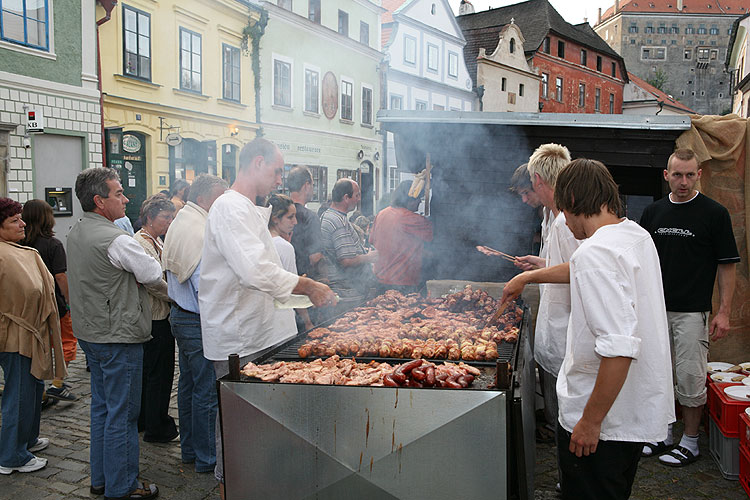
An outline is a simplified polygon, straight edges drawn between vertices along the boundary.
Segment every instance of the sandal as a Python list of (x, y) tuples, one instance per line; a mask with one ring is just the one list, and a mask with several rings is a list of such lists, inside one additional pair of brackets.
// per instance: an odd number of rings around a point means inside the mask
[[(671, 449), (674, 446), (663, 441), (656, 443), (648, 442), (644, 444), (644, 448), (641, 455), (643, 457), (647, 457), (658, 456), (664, 452)], [(649, 452), (650, 453), (646, 453), (646, 448), (648, 448)]]
[[(701, 454), (696, 455), (686, 448), (678, 445), (670, 451), (659, 457), (659, 462), (664, 465), (672, 467), (682, 467), (690, 464), (698, 460)], [(678, 462), (673, 462), (662, 459), (667, 456), (674, 458)]]

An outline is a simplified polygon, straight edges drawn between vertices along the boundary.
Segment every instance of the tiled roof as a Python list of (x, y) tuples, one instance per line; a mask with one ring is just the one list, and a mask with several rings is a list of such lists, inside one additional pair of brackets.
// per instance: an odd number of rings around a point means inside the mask
[(386, 47), (389, 41), (393, 28), (391, 28), (389, 23), (389, 27), (383, 26), (381, 29), (381, 50), (385, 50)]
[(381, 17), (381, 23), (389, 23), (393, 21), (393, 13), (408, 0), (382, 0), (381, 7), (387, 10), (383, 13)]
[[(684, 0), (682, 13), (691, 14), (711, 14), (742, 15), (750, 11), (750, 3), (746, 0)], [(619, 6), (619, 10), (623, 12), (654, 13), (678, 13), (677, 6), (677, 0), (621, 0)], [(614, 4), (602, 14), (602, 21), (614, 15)]]
[(467, 41), (464, 51), (464, 58), (473, 81), (476, 82), (476, 60), (481, 46), (490, 53), (497, 47), (499, 30), (513, 19), (521, 30), (525, 39), (524, 49), (528, 57), (537, 51), (550, 30), (562, 37), (593, 49), (621, 61), (621, 57), (586, 24), (575, 26), (565, 21), (547, 0), (529, 0), (525, 2), (471, 14), (455, 17)]
[(691, 109), (657, 88), (631, 73), (628, 73), (630, 83), (634, 84), (640, 87), (644, 90), (652, 94), (659, 101), (672, 106), (694, 114), (696, 112)]

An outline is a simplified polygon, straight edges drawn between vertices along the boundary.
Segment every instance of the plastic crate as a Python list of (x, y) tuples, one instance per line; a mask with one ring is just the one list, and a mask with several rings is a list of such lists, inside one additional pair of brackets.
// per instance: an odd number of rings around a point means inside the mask
[(739, 480), (744, 491), (750, 496), (750, 450), (740, 447), (740, 471)]
[(745, 408), (750, 407), (750, 402), (740, 401), (729, 398), (724, 392), (725, 387), (736, 384), (715, 383), (708, 386), (708, 404), (710, 416), (715, 420), (718, 427), (725, 436), (735, 438), (739, 437), (739, 422), (740, 414), (744, 412)]
[(740, 448), (744, 449), (750, 454), (750, 416), (748, 416), (746, 412), (743, 411), (740, 415), (739, 426), (739, 430)]
[(740, 459), (739, 438), (733, 438), (725, 436), (720, 430), (715, 420), (712, 416), (709, 420), (709, 453), (717, 464), (722, 475), (725, 479), (734, 480), (738, 480), (740, 473)]

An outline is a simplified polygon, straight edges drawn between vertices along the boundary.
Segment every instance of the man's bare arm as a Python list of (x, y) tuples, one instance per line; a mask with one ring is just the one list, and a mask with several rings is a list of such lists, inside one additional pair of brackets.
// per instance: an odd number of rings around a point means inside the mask
[(367, 253), (358, 255), (354, 257), (341, 259), (339, 260), (339, 264), (343, 267), (349, 267), (356, 266), (367, 263), (373, 263), (377, 258), (377, 250), (371, 250)]
[(530, 283), (570, 283), (570, 270), (569, 263), (566, 262), (558, 265), (524, 272), (516, 276), (507, 282), (503, 290), (503, 295), (501, 300), (500, 307), (504, 306), (504, 304), (518, 297), (522, 292), (525, 286)]
[(619, 393), (626, 379), (632, 359), (627, 357), (604, 357), (601, 361), (594, 388), (584, 409), (582, 417), (575, 426), (570, 440), (569, 451), (579, 457), (588, 455), (595, 452), (598, 445), (602, 423)]
[(710, 324), (709, 331), (711, 340), (717, 340), (726, 336), (730, 326), (729, 318), (733, 296), (735, 288), (736, 274), (736, 263), (718, 264), (718, 288), (720, 300), (720, 307)]

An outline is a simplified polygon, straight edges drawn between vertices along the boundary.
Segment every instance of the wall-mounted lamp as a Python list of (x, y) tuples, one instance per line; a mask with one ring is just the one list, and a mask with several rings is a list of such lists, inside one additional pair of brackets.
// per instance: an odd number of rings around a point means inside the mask
[(239, 131), (238, 127), (235, 127), (231, 128), (231, 137), (234, 137), (238, 135), (239, 133)]
[(542, 112), (544, 106), (544, 102), (542, 101), (541, 100), (538, 104), (539, 113), (540, 112)]
[(375, 161), (378, 161), (380, 157), (380, 155), (378, 151), (376, 151), (373, 157)]
[(357, 154), (357, 158), (360, 160), (362, 160), (364, 156), (364, 152), (363, 150), (359, 150), (359, 152)]

